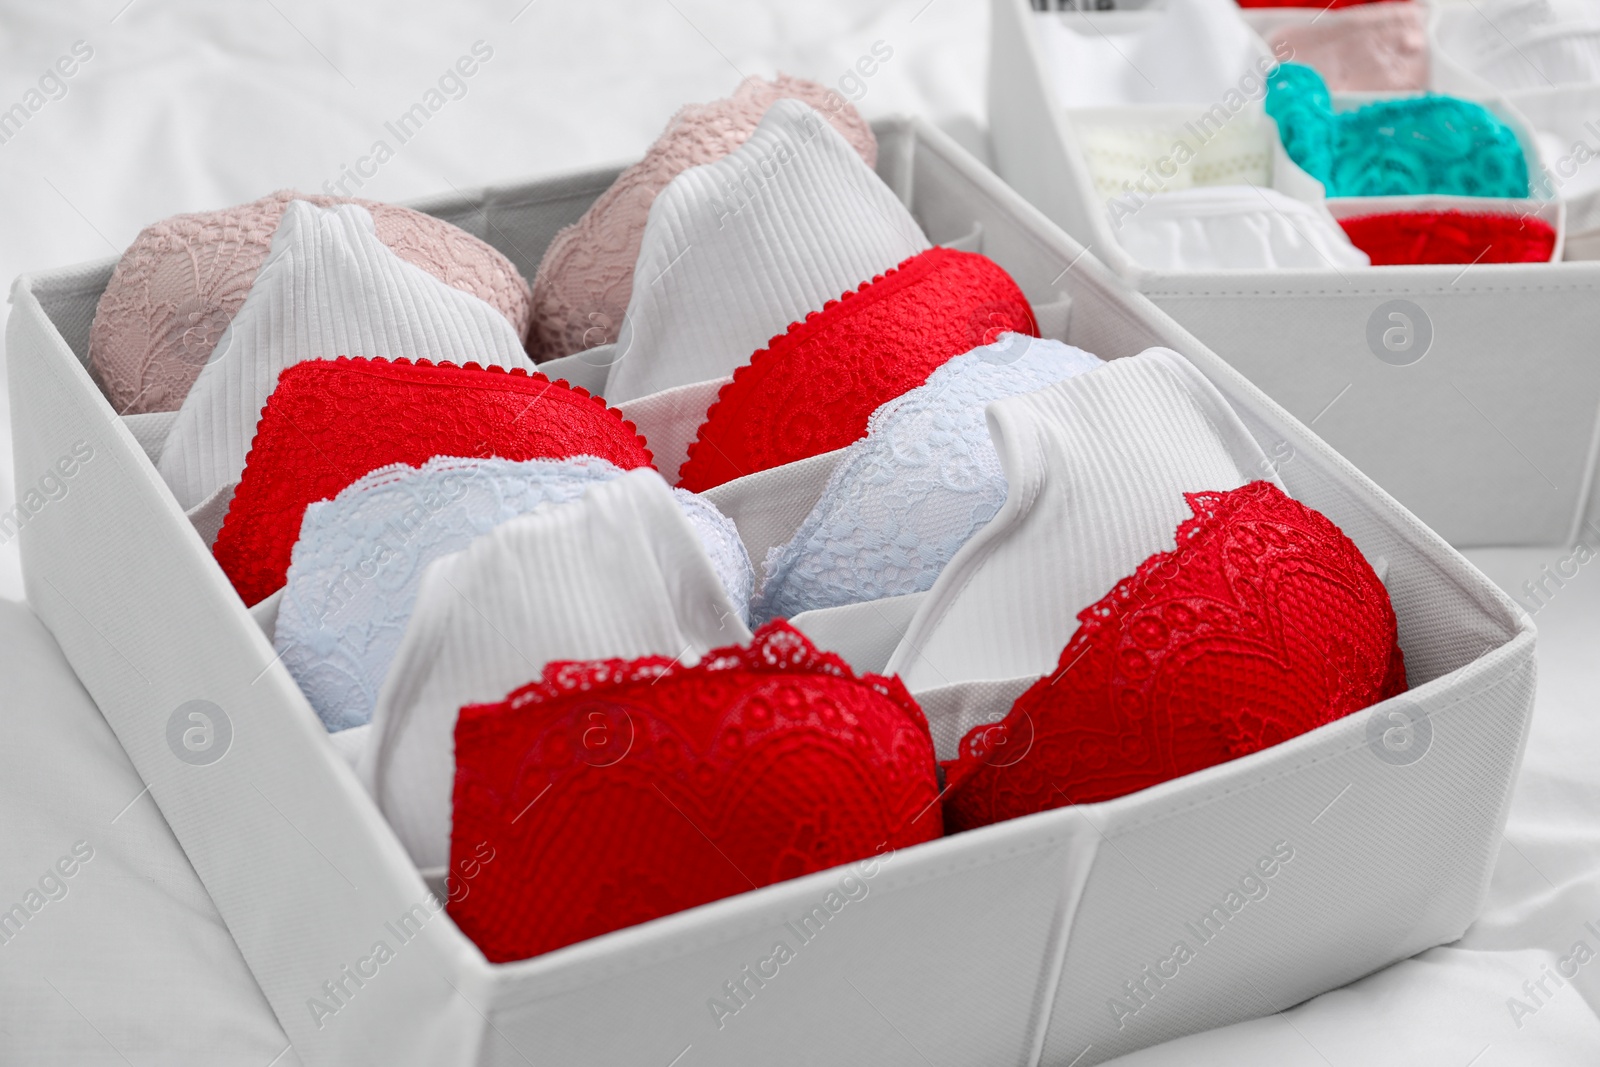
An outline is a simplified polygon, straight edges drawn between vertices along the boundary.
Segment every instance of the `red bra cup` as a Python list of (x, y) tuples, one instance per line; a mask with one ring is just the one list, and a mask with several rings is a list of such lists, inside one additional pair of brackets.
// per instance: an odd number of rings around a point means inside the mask
[(1558, 237), (1553, 227), (1537, 217), (1506, 214), (1447, 212), (1406, 212), (1372, 215), (1338, 220), (1354, 245), (1368, 254), (1373, 265), (1442, 264), (1549, 262)]
[(922, 252), (794, 324), (738, 369), (708, 412), (679, 472), (679, 487), (700, 492), (736, 478), (843, 447), (865, 435), (869, 417), (880, 405), (918, 386), (947, 359), (992, 342), (1006, 331), (1038, 336), (1038, 327), (1027, 299), (1005, 271), (983, 255), (936, 247)]
[(963, 739), (957, 759), (947, 762), (946, 824), (951, 833), (1065, 805), (1110, 800), (1277, 744), (1406, 690), (1405, 668), (1388, 593), (1356, 546), (1329, 520), (1263, 481), (1226, 492), (1185, 494), (1195, 516), (1178, 527), (1175, 552), (1154, 554), (1097, 603), (1079, 613), (1080, 626), (1061, 654), (1057, 669), (1026, 690), (1001, 722), (975, 728)]
[(253, 605), (283, 585), (306, 505), (331, 497), (368, 472), (393, 463), (419, 465), (436, 456), (496, 457), (514, 460), (595, 455), (626, 469), (652, 465), (652, 456), (630, 422), (585, 391), (526, 371), (432, 362), (341, 357), (335, 360), (309, 360), (285, 368), (263, 410), (239, 484), (212, 551), (246, 605)]
[(476, 872), (450, 889), (450, 915), (492, 962), (520, 959), (749, 890), (936, 838), (942, 833), (935, 755), (924, 715), (897, 679), (855, 674), (838, 656), (817, 651), (803, 635), (779, 619), (759, 629), (750, 646), (713, 649), (693, 668), (664, 657), (548, 664), (540, 680), (519, 689), (501, 703), (463, 707), (455, 732), (456, 767), (450, 870)]
[(1237, 0), (1238, 7), (1245, 8), (1315, 7), (1323, 10), (1356, 6), (1378, 2), (1409, 2), (1409, 0), (1332, 0), (1328, 4), (1318, 0)]

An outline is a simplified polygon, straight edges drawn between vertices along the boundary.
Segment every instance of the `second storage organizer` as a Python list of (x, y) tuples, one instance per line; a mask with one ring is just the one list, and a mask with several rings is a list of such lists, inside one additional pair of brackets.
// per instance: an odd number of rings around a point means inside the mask
[[(1514, 104), (1489, 92), (1475, 99), (1510, 127), (1527, 155), (1532, 196), (1511, 213), (1557, 231), (1553, 262), (1359, 267), (1313, 253), (1309, 265), (1285, 269), (1152, 269), (1125, 249), (1103, 178), (1098, 188), (1089, 155), (1116, 163), (1096, 131), (1158, 116), (1189, 144), (1215, 156), (1194, 163), (1248, 170), (1256, 177), (1236, 179), (1320, 203), (1323, 188), (1289, 160), (1261, 106), (1264, 78), (1200, 92), (1194, 103), (1137, 103), (1115, 108), (1063, 98), (1050, 33), (1076, 33), (1096, 44), (1163, 17), (1157, 9), (1098, 13), (1036, 11), (1027, 0), (993, 0), (989, 103), (994, 165), (1005, 180), (1118, 274), (1325, 439), (1454, 545), (1568, 544), (1600, 516), (1594, 488), (1600, 433), (1600, 262), (1561, 261), (1561, 236), (1570, 214), (1539, 178), (1541, 157), (1533, 126)], [(1374, 197), (1328, 199), (1333, 214), (1344, 217), (1378, 210)], [(1258, 210), (1293, 236), (1305, 223), (1259, 201)], [(1409, 198), (1412, 210), (1466, 209), (1456, 198)], [(1272, 148), (1245, 150), (1243, 131), (1262, 125)], [(1336, 112), (1381, 97), (1333, 93)], [(1311, 19), (1310, 13), (1249, 12), (1263, 28), (1273, 18)], [(1259, 46), (1260, 70), (1279, 59)], [(1135, 197), (1130, 210), (1152, 211)], [(1186, 0), (1185, 15), (1203, 6)]]

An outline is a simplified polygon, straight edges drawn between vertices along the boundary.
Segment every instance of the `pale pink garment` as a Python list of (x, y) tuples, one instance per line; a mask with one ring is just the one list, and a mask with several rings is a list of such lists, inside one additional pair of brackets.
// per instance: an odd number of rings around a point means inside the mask
[(357, 202), (372, 214), (378, 238), (399, 257), (452, 287), (474, 295), (504, 313), (521, 339), (526, 337), (530, 316), (530, 288), (510, 261), (489, 245), (448, 222), (399, 206), (283, 190), (258, 200), (222, 210), (174, 216), (145, 228), (122, 256), (101, 299), (90, 331), (89, 356), (92, 373), (120, 415), (177, 410), (250, 290), (288, 203), (297, 197), (321, 206)]
[(1283, 26), (1272, 32), (1268, 40), (1277, 55), (1285, 56), (1284, 46), (1292, 50), (1292, 61), (1316, 68), (1332, 91), (1407, 91), (1427, 89), (1429, 70), (1426, 5), (1391, 0), (1322, 12), (1314, 21)]
[(748, 77), (728, 99), (682, 107), (642, 160), (626, 169), (575, 224), (560, 231), (546, 250), (533, 283), (533, 321), (528, 348), (536, 362), (552, 359), (616, 340), (631, 293), (633, 272), (649, 211), (656, 195), (684, 169), (717, 161), (744, 143), (776, 100), (798, 98), (824, 115), (871, 167), (876, 164), (877, 145), (870, 128), (855, 109), (834, 91), (812, 81), (780, 74), (775, 81)]

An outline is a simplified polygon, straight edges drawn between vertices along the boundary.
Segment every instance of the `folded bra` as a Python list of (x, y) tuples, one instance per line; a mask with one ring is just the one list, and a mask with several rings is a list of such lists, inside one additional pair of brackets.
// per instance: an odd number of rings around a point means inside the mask
[(1009, 484), (1002, 511), (956, 554), (919, 606), (885, 673), (898, 673), (922, 705), (946, 770), (946, 822), (951, 831), (1073, 803), (1103, 800), (1266, 747), (1404, 690), (1404, 666), (1388, 595), (1359, 551), (1324, 517), (1290, 499), (1254, 439), (1215, 389), (1181, 356), (1156, 348), (1036, 391), (991, 404), (990, 419)]
[(768, 111), (778, 100), (795, 99), (818, 110), (869, 169), (876, 163), (877, 148), (872, 131), (853, 106), (826, 86), (780, 74), (774, 82), (755, 77), (745, 79), (730, 98), (682, 107), (641, 160), (625, 170), (575, 224), (559, 232), (544, 253), (533, 283), (533, 326), (529, 350), (540, 362), (617, 341), (632, 290), (635, 267), (653, 200), (675, 178), (687, 170), (719, 160), (745, 142)]
[(863, 860), (941, 836), (940, 789), (925, 718), (897, 679), (856, 674), (836, 656), (818, 651), (798, 632), (779, 620), (761, 628), (750, 644), (712, 649), (693, 667), (667, 656), (545, 664), (542, 675), (498, 702), (462, 708), (454, 733), (456, 761), (450, 834), (451, 870), (490, 851), (495, 857), (448, 906), (453, 919), (493, 963), (520, 959), (775, 882)]
[(1410, 4), (1413, 0), (1333, 0), (1325, 4), (1321, 3), (1311, 4), (1306, 0), (1235, 0), (1239, 8), (1297, 8), (1310, 6), (1320, 10), (1328, 10), (1380, 4), (1403, 3)]
[(324, 208), (351, 203), (369, 213), (377, 241), (401, 260), (453, 289), (473, 295), (503, 314), (517, 339), (526, 335), (530, 320), (530, 289), (511, 263), (494, 248), (450, 223), (403, 207), (361, 200), (299, 194), (285, 190), (252, 202), (222, 210), (174, 216), (144, 228), (121, 257), (98, 304), (89, 339), (89, 365), (119, 415), (177, 410), (204, 366), (217, 355), (217, 345), (252, 289), (291, 202), (302, 202)]
[(972, 728), (945, 767), (947, 829), (955, 832), (1062, 806), (1114, 799), (1275, 745), (1405, 691), (1404, 665), (1388, 594), (1363, 556), (1332, 522), (1263, 481), (1226, 492), (1185, 494), (1194, 514), (1176, 530), (1177, 549), (1154, 555), (1078, 616), (1080, 625), (1054, 667), (1019, 697), (1001, 722)]
[[(439, 457), (417, 467), (400, 464), (380, 468), (350, 484), (332, 499), (306, 507), (277, 615), (274, 642), (283, 662), (331, 733), (367, 723), (416, 600), (423, 571), (435, 558), (467, 548), (475, 538), (542, 505), (568, 502), (624, 473), (617, 465), (591, 455), (564, 459), (505, 460)], [(752, 592), (753, 570), (734, 524), (701, 497), (674, 489), (674, 498), (690, 522), (732, 603), (743, 619)]]
[(306, 360), (330, 359), (341, 355), (431, 360), (533, 369), (507, 316), (479, 298), (449, 286), (395, 254), (377, 238), (373, 214), (361, 206), (348, 204), (324, 208), (297, 199), (287, 204), (268, 253), (245, 298), (182, 401), (156, 466), (184, 509), (192, 509), (239, 480), (261, 411), (284, 368)]
[(1316, 69), (1332, 91), (1423, 91), (1429, 86), (1428, 6), (1404, 0), (1386, 2), (1357, 5), (1341, 11), (1322, 11), (1310, 21), (1291, 23), (1275, 28), (1267, 38), (1275, 53)]
[(1113, 121), (1087, 116), (1075, 121), (1078, 136), (1097, 194), (1104, 199), (1123, 198), (1127, 203), (1138, 203), (1154, 191), (1158, 194), (1201, 186), (1232, 185), (1270, 186), (1272, 182), (1272, 130), (1258, 106), (1238, 113), (1230, 122), (1215, 129), (1170, 121), (1121, 119)]
[(991, 401), (1031, 391), (1102, 365), (1097, 357), (1060, 342), (1006, 333), (996, 343), (956, 356), (934, 371), (922, 385), (879, 407), (870, 418), (866, 437), (848, 447), (817, 502), (788, 543), (769, 552), (761, 595), (753, 614), (761, 620), (928, 590), (955, 552), (998, 511), (1006, 496), (1006, 481), (985, 422), (985, 409)]
[(1125, 104), (1182, 104), (1219, 101), (1230, 91), (1237, 93), (1242, 76), (1258, 72), (1254, 62), (1263, 55), (1261, 43), (1241, 17), (1232, 0), (1170, 0), (1148, 25), (1125, 30), (1086, 10), (1037, 16), (1036, 20), (1058, 102), (1070, 108)]
[(1298, 166), (1323, 184), (1329, 197), (1429, 194), (1523, 198), (1529, 193), (1527, 159), (1514, 131), (1479, 103), (1435, 94), (1369, 103), (1351, 111), (1336, 111), (1323, 79), (1310, 67), (1286, 62), (1270, 77), (1265, 109), (1276, 119), (1285, 151)]
[(450, 849), (452, 783), (455, 775), (452, 741), (458, 712), (464, 705), (497, 700), (541, 673), (550, 661), (659, 656), (693, 665), (711, 649), (750, 641), (751, 634), (725, 590), (692, 525), (665, 482), (652, 470), (635, 470), (592, 487), (574, 501), (546, 506), (498, 525), (461, 551), (433, 560), (421, 576), (414, 606), (377, 701), (359, 772), (391, 826), (420, 868), (443, 867)]
[(918, 386), (946, 360), (1012, 332), (1035, 336), (1040, 332), (1027, 299), (1003, 269), (983, 255), (933, 247), (793, 324), (736, 370), (707, 413), (679, 471), (679, 486), (699, 492), (744, 476), (847, 446), (865, 434), (869, 417), (880, 405)]
[(497, 457), (514, 460), (592, 455), (627, 469), (650, 465), (651, 455), (632, 425), (587, 392), (526, 372), (432, 363), (344, 358), (303, 362), (286, 369), (266, 405), (245, 466), (212, 551), (247, 605), (255, 604), (283, 585), (307, 505), (334, 496), (364, 474), (396, 463), (419, 465), (436, 456)]
[[(1077, 626), (1076, 615), (1152, 554), (1174, 548), (1173, 532), (1191, 513), (1185, 493), (1228, 491), (1263, 477), (1275, 479), (1264, 452), (1215, 388), (1179, 354), (1152, 348), (1042, 389), (991, 403), (987, 415), (1007, 484), (1007, 499), (996, 516), (955, 554), (918, 610), (884, 672), (899, 674), (915, 696), (940, 687), (998, 678), (1036, 678), (1050, 669)], [(952, 741), (935, 721), (935, 741)]]
[(1116, 241), (1141, 265), (1154, 270), (1174, 271), (1302, 269), (1334, 270), (1365, 266), (1369, 257), (1348, 238), (1325, 206), (1309, 204), (1269, 188), (1253, 186), (1210, 186), (1156, 194), (1130, 211), (1118, 211), (1115, 202), (1110, 207)]
[(634, 286), (604, 389), (610, 403), (622, 403), (674, 387), (728, 376), (781, 329), (930, 246), (902, 202), (818, 113), (796, 99), (775, 102), (745, 143), (716, 162), (684, 170), (655, 197), (639, 250)]
[(1388, 213), (1345, 218), (1338, 220), (1352, 242), (1369, 255), (1374, 265), (1504, 263), (1536, 263), (1551, 261), (1558, 238), (1556, 230), (1541, 218), (1507, 213), (1473, 213), (1454, 211)]

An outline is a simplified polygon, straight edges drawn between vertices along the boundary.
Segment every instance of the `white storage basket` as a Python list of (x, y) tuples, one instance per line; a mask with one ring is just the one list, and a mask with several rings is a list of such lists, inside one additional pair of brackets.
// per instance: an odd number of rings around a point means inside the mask
[[(1027, 0), (994, 0), (989, 95), (992, 146), (997, 170), (1015, 189), (1234, 367), (1298, 417), (1454, 545), (1570, 543), (1600, 512), (1593, 493), (1600, 415), (1600, 262), (1192, 272), (1156, 271), (1140, 266), (1118, 246), (1102, 199), (1096, 195), (1072, 116), (1053, 91), (1046, 55), (1036, 32), (1038, 19), (1085, 16), (1035, 12)], [(1514, 125), (1530, 154), (1537, 147), (1513, 104), (1487, 96), (1482, 102)], [(1538, 204), (1528, 210), (1560, 224), (1561, 216)], [(1273, 175), (1278, 187), (1306, 177), (1294, 167), (1295, 175)], [(1538, 180), (1538, 162), (1530, 155), (1530, 179)], [(1195, 120), (1208, 106), (1194, 105), (1186, 109)]]
[[(1413, 689), (1406, 696), (1238, 761), (1109, 802), (1049, 812), (912, 848), (856, 870), (866, 890), (830, 914), (824, 903), (847, 870), (820, 872), (507, 965), (491, 965), (450, 922), (134, 438), (93, 383), (84, 365), (89, 324), (112, 261), (18, 279), (8, 337), (19, 485), (70, 466), (65, 492), (30, 511), (20, 537), (28, 594), (139, 768), (305, 1064), (470, 1064), (1089, 1064), (1182, 1034), (1272, 1012), (1463, 933), (1484, 897), (1533, 705), (1535, 632), (1528, 617), (1418, 520), (1148, 301), (1139, 297), (941, 133), (917, 121), (879, 124), (880, 170), (934, 240), (961, 238), (1000, 262), (1039, 307), (1071, 299), (1052, 333), (1110, 359), (1162, 344), (1185, 354), (1235, 406), (1294, 495), (1335, 520), (1387, 575)], [(608, 170), (496, 189), (425, 205), (500, 247), (529, 276), (555, 230), (576, 218), (616, 173)], [(782, 939), (796, 955), (759, 986), (746, 975)], [(730, 981), (746, 989), (743, 1007), (718, 1021), (707, 1002), (727, 998)], [(789, 926), (822, 906), (825, 925), (802, 943)], [(1170, 963), (1177, 940), (1189, 941), (1190, 959)]]

